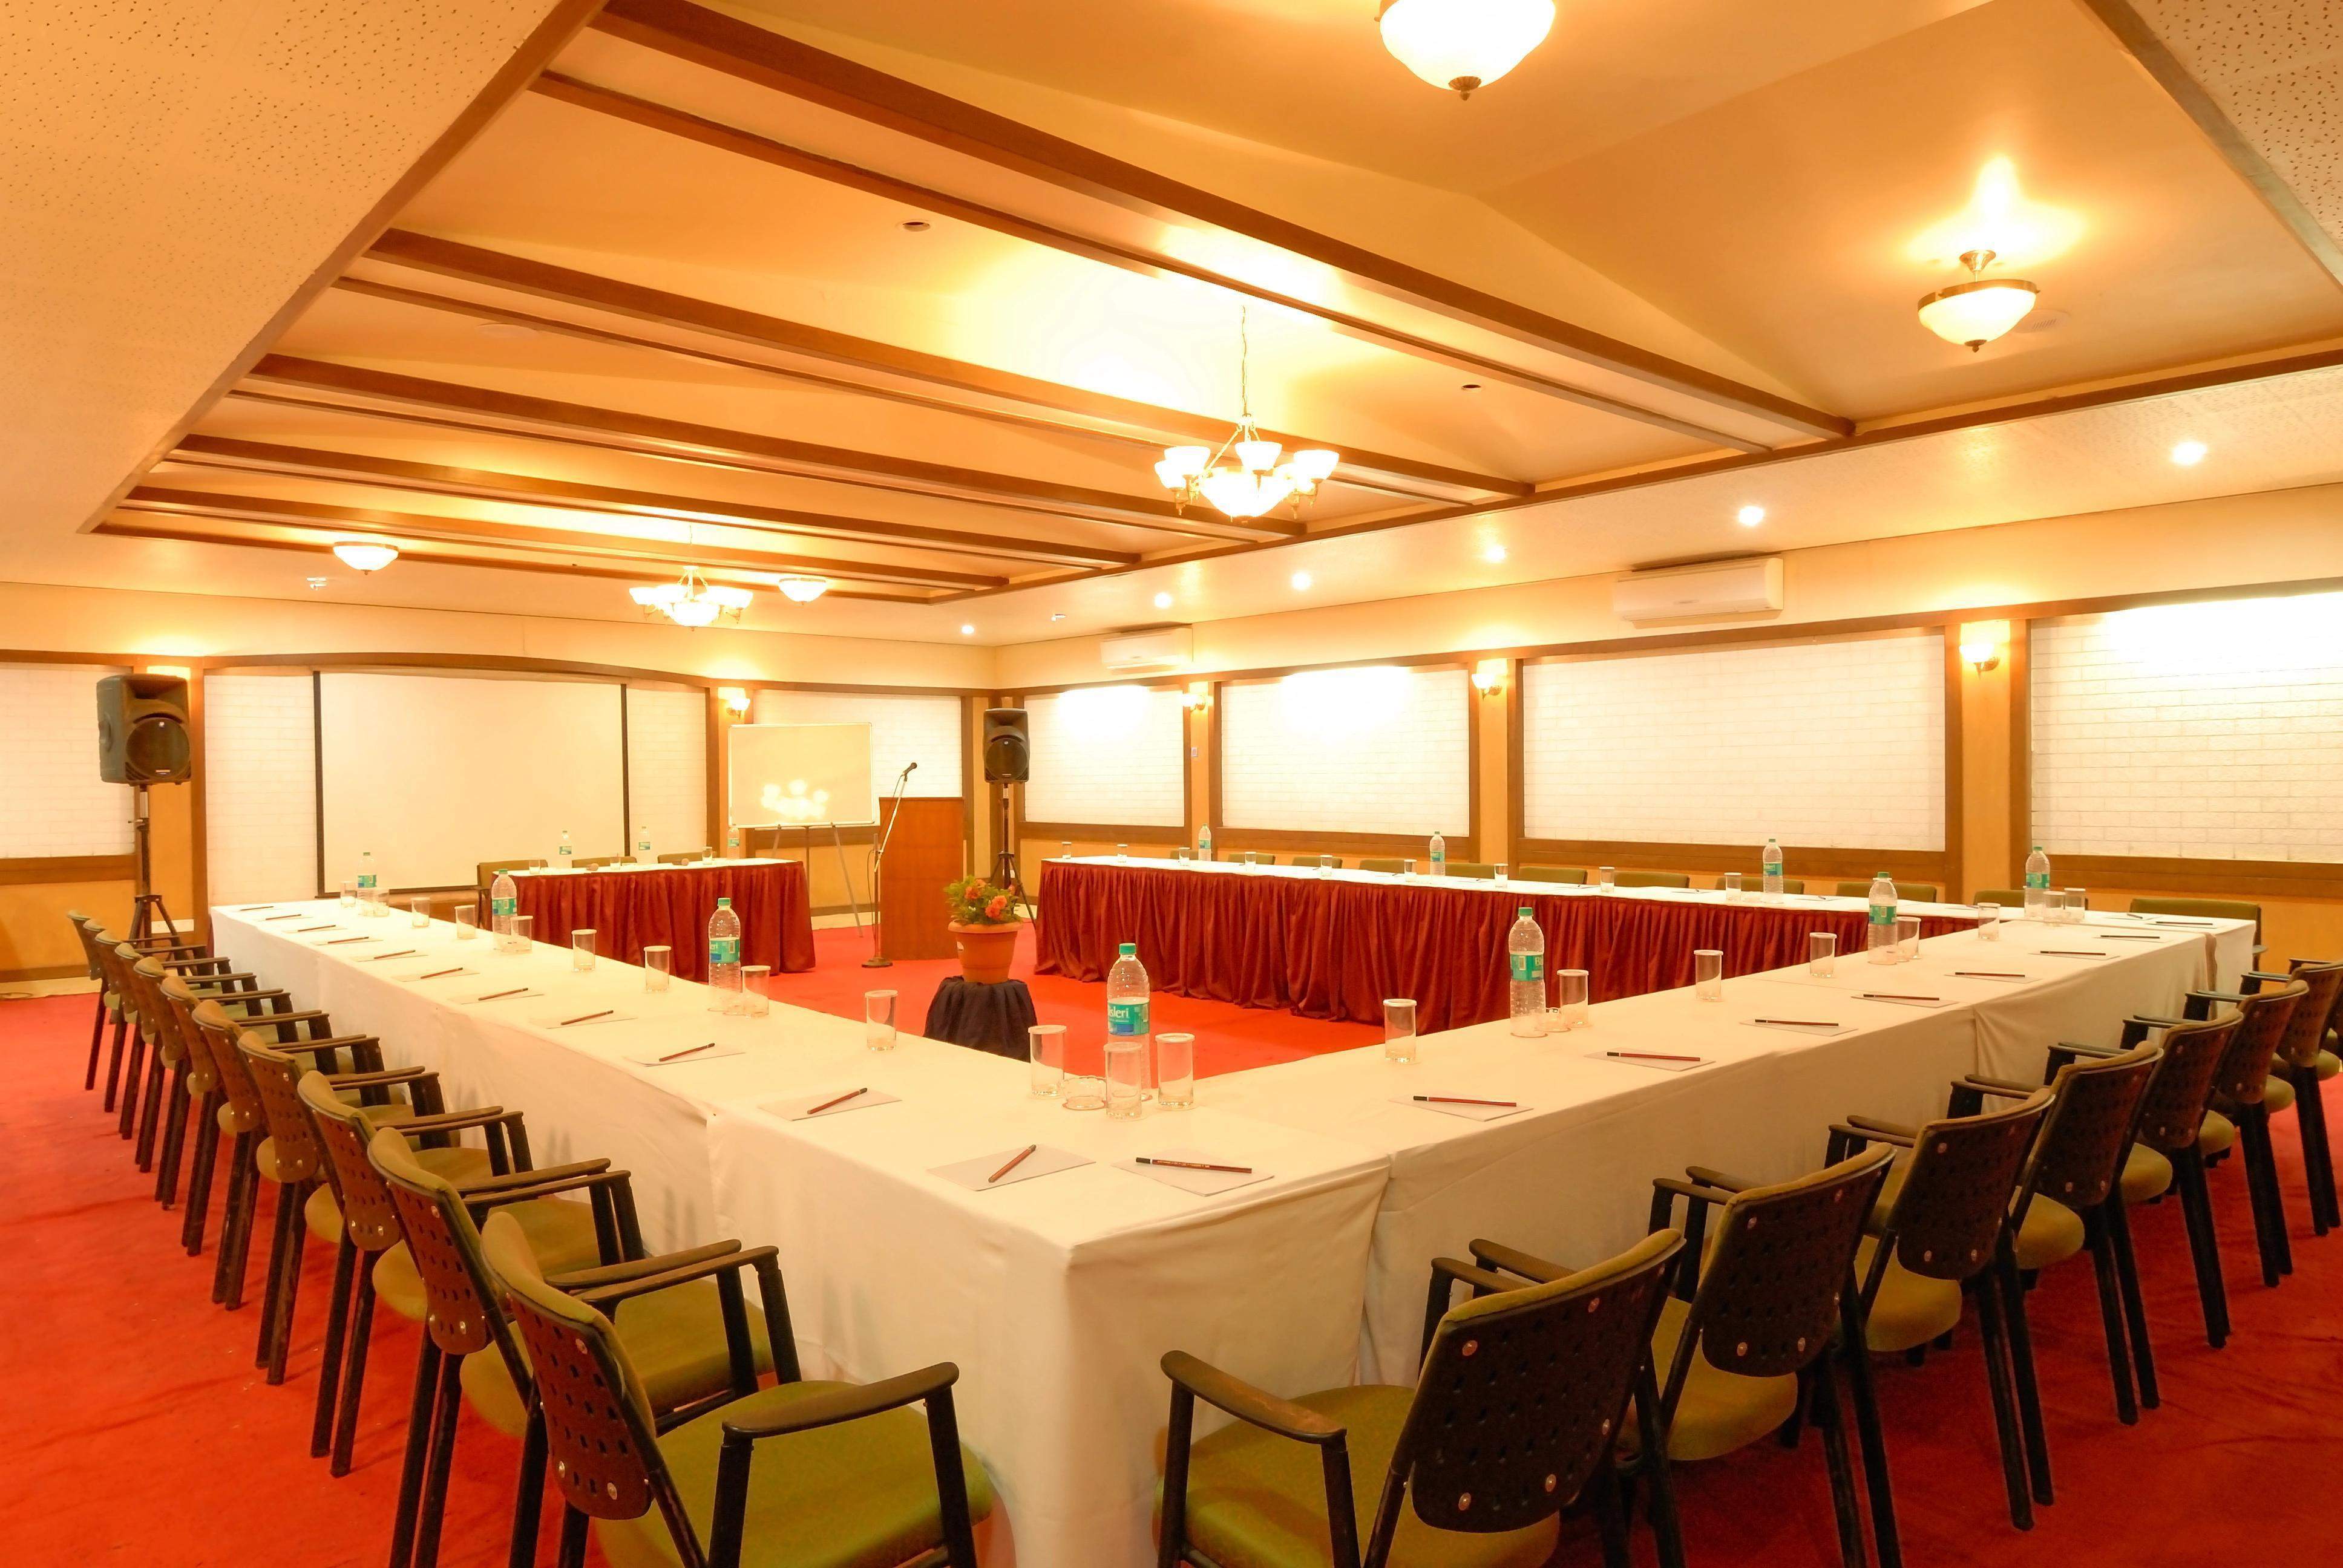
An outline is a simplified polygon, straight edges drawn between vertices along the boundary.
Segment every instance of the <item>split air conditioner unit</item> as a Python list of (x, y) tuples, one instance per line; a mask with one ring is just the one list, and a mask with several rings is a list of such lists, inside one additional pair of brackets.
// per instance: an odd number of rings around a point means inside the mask
[(1784, 607), (1784, 563), (1780, 557), (1742, 558), (1631, 573), (1614, 580), (1612, 591), (1614, 612), (1623, 619), (1637, 623), (1781, 611)]
[(1120, 673), (1138, 673), (1186, 668), (1192, 657), (1192, 628), (1182, 626), (1107, 636), (1101, 642), (1101, 660), (1107, 669)]

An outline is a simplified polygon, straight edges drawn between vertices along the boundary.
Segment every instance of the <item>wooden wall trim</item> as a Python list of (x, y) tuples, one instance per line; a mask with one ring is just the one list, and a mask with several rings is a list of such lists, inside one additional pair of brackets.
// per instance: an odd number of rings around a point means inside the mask
[(1965, 890), (1965, 808), (1966, 789), (1964, 759), (1965, 693), (1958, 621), (1948, 621), (1943, 626), (1944, 702), (1944, 741), (1942, 763), (1941, 807), (1944, 817), (1943, 860), (1946, 898), (1961, 902)]
[[(1618, 868), (1718, 874), (1737, 869), (1754, 879), (1761, 863), (1762, 845), (1524, 839), (1515, 847), (1523, 863), (1593, 867), (1605, 863)], [(1808, 881), (1810, 893), (1816, 879), (1866, 879), (1882, 869), (1899, 879), (1936, 881), (1945, 886), (1947, 896), (1958, 897), (1948, 873), (1957, 866), (1946, 851), (1785, 845), (1785, 875)]]
[(2268, 896), (2293, 899), (2343, 900), (2343, 863), (2205, 859), (2177, 858), (2053, 855), (2053, 879), (2056, 885), (2156, 891), (2206, 897)]
[(2010, 732), (2007, 739), (2010, 761), (2006, 807), (2009, 818), (2009, 886), (2023, 888), (2024, 865), (2033, 844), (2031, 809), (2031, 701), (2030, 644), (2032, 621), (2013, 620), (2006, 658), (2008, 666)]
[(1098, 824), (1026, 820), (1020, 817), (1020, 839), (1073, 840), (1094, 842), (1184, 842), (1187, 835), (1186, 824)]
[(134, 880), (136, 873), (136, 853), (110, 855), (0, 859), (0, 886), (35, 885), (64, 885)]

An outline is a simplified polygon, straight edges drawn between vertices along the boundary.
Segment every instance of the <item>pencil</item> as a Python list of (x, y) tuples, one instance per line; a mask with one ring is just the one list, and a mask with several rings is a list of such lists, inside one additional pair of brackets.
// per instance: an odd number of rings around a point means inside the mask
[(425, 973), (417, 977), (417, 980), (442, 977), (462, 972), (462, 965), (451, 968)]
[(1694, 1055), (1689, 1055), (1634, 1051), (1606, 1050), (1604, 1056), (1614, 1059), (1698, 1062), (1704, 1059)]
[(565, 1027), (580, 1022), (588, 1021), (609, 1015), (614, 1012), (616, 1009), (606, 1009), (600, 1010), (560, 1021), (556, 1027)]
[(1751, 1020), (1753, 1023), (1802, 1027), (1820, 1027), (1835, 1028), (1840, 1027), (1836, 1020), (1805, 1020), (1764, 1018)]
[(1038, 1144), (1030, 1144), (1008, 1161), (987, 1179), (988, 1185), (996, 1183), (1038, 1150)]
[(1142, 1156), (1134, 1158), (1134, 1163), (1146, 1166), (1212, 1172), (1251, 1174), (1255, 1173), (1253, 1168)]
[(813, 1107), (804, 1114), (810, 1116), (830, 1110), (867, 1092), (867, 1089), (858, 1088)]
[(702, 1051), (714, 1048), (717, 1042), (710, 1041), (703, 1044), (685, 1049), (659, 1057), (657, 1061), (663, 1063), (683, 1059)]
[(525, 985), (506, 990), (494, 993), (488, 993), (474, 1000), (481, 1001), (518, 995), (529, 989)]
[(1460, 1104), (1489, 1107), (1517, 1108), (1516, 1101), (1435, 1095), (1416, 1095), (1412, 1098), (1418, 1102), (1440, 1104)]

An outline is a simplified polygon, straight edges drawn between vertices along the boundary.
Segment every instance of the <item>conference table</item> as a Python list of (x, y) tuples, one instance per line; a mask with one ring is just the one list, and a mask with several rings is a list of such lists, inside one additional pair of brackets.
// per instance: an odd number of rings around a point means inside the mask
[[(1679, 989), (1598, 1004), (1585, 1030), (1517, 1040), (1503, 1020), (1422, 1037), (1417, 1064), (1391, 1064), (1379, 1045), (1203, 1081), (1197, 1108), (1117, 1122), (1031, 1096), (1025, 1065), (905, 1034), (891, 1051), (868, 1050), (862, 1022), (776, 1004), (764, 1018), (712, 1015), (706, 989), (683, 980), (648, 994), (640, 969), (605, 959), (582, 973), (558, 946), (505, 955), (447, 924), (369, 921), (327, 901), (213, 911), (218, 948), (350, 1030), (378, 1033), (388, 1063), (437, 1069), (449, 1104), (495, 1102), (523, 1111), (540, 1161), (604, 1156), (630, 1171), (649, 1244), (665, 1250), (726, 1236), (778, 1245), (806, 1375), (872, 1380), (948, 1358), (960, 1365), (962, 1431), (990, 1468), (1003, 1500), (985, 1540), (988, 1563), (1071, 1568), (1146, 1563), (1167, 1391), (1155, 1362), (1178, 1347), (1288, 1395), (1356, 1380), (1412, 1382), (1428, 1261), (1486, 1234), (1570, 1261), (1594, 1261), (1640, 1235), (1653, 1177), (1696, 1161), (1772, 1180), (1817, 1167), (1826, 1122), (1851, 1111), (1912, 1120), (1941, 1112), (1949, 1081), (1983, 1064), (2034, 1062), (2055, 1039), (2113, 1044), (2126, 1013), (2174, 1010), (2187, 988), (2234, 981), (2252, 936), (2243, 921), (2182, 929), (2110, 918), (2072, 927), (2006, 922), (1993, 942), (1967, 931), (1924, 940), (1917, 960), (1887, 969), (1845, 958), (1827, 980), (1796, 965), (1728, 980), (1719, 1003)], [(1143, 1153), (1252, 1166), (1262, 1179), (1213, 1195), (1185, 1191), (1128, 1163)], [(1420, 1092), (1514, 1100), (1519, 1111), (1483, 1122), (1423, 1108)], [(1049, 1173), (988, 1188), (980, 1178), (1028, 1143)], [(1704, 1060), (1669, 1072), (1599, 1055), (1608, 1050), (1663, 1050)], [(1830, 1020), (1828, 1032), (1758, 1026), (1759, 1016)], [(1868, 989), (1942, 998), (1938, 1006), (1864, 1000)], [(813, 1105), (860, 1088), (861, 1100), (809, 1119)], [(1958, 970), (2024, 973), (2021, 980), (1967, 980)], [(658, 1058), (712, 1040), (717, 1049), (665, 1063)]]
[(534, 938), (541, 942), (567, 946), (577, 929), (594, 929), (599, 953), (630, 962), (639, 960), (644, 946), (669, 945), (675, 975), (697, 980), (706, 979), (707, 927), (719, 898), (729, 898), (742, 922), (741, 962), (791, 972), (811, 970), (815, 962), (806, 869), (801, 861), (778, 859), (720, 859), (704, 861), (646, 866), (626, 863), (579, 870), (530, 869), (514, 871), (519, 913), (535, 918)]
[[(1081, 857), (1045, 860), (1038, 882), (1037, 972), (1101, 981), (1123, 942), (1134, 942), (1154, 990), (1324, 1019), (1379, 1023), (1384, 998), (1413, 998), (1423, 1030), (1459, 1028), (1507, 1015), (1506, 934), (1524, 904), (1544, 932), (1548, 977), (1564, 967), (1587, 970), (1593, 1000), (1610, 1000), (1691, 984), (1694, 950), (1721, 950), (1727, 975), (1750, 974), (1805, 960), (1810, 931), (1835, 933), (1843, 955), (1865, 947), (1866, 900), (1802, 893), (1767, 901), (1754, 890), (1633, 889), (1212, 861)], [(1905, 902), (1898, 912), (1918, 916), (1924, 939), (1966, 929), (1977, 920), (1973, 906)]]

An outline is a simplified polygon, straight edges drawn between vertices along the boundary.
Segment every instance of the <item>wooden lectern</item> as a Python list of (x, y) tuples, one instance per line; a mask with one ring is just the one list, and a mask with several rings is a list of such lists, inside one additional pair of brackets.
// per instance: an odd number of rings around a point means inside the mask
[(958, 798), (908, 799), (882, 803), (879, 833), (888, 843), (880, 869), (879, 953), (897, 960), (952, 957), (958, 949), (949, 928), (943, 889), (963, 875), (962, 803)]

